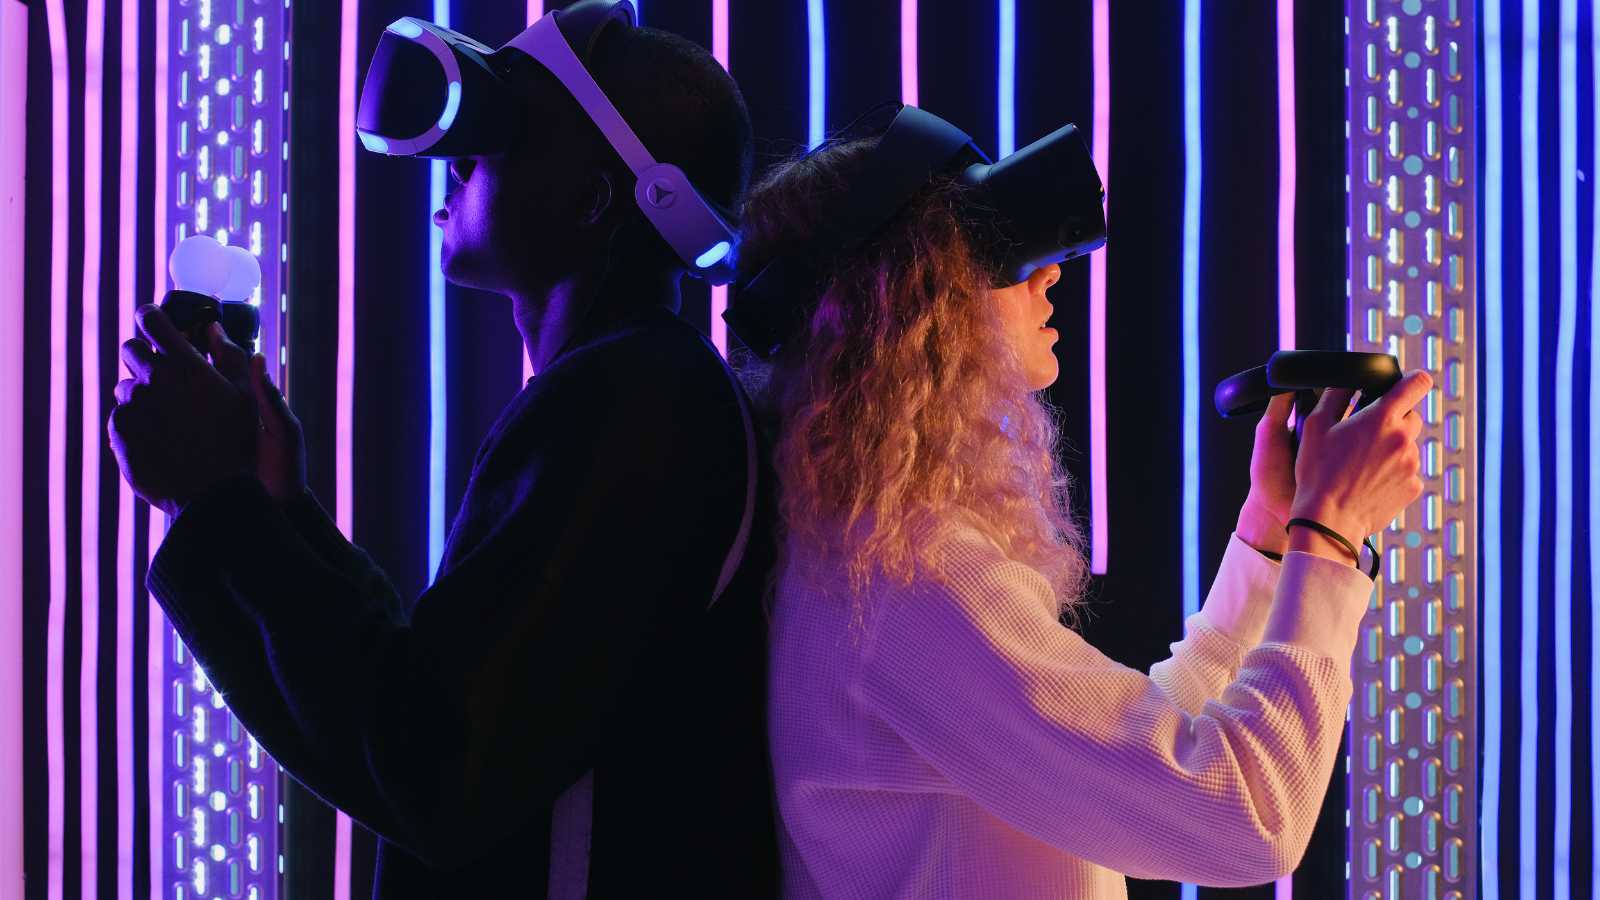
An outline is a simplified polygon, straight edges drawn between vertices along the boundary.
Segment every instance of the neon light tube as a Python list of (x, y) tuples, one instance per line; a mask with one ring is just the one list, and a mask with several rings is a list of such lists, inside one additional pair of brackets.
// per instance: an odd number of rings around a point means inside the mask
[[(712, 0), (712, 54), (724, 69), (731, 72), (730, 46), (729, 0)], [(728, 289), (726, 285), (715, 285), (710, 288), (710, 335), (712, 343), (719, 353), (726, 358), (728, 350), (727, 328), (722, 316), (728, 306)]]
[(79, 673), (80, 870), (82, 886), (97, 884), (99, 816), (98, 775), (98, 718), (100, 503), (101, 376), (100, 357), (101, 322), (99, 309), (102, 239), (105, 0), (88, 0), (85, 15), (86, 26), (83, 98), (83, 257), (81, 317), (82, 387), (80, 566), (81, 578), (81, 651)]
[(1182, 554), (1183, 610), (1185, 617), (1199, 610), (1199, 486), (1200, 470), (1198, 425), (1199, 407), (1199, 339), (1198, 335), (1199, 281), (1199, 259), (1202, 167), (1201, 96), (1201, 29), (1200, 0), (1184, 0), (1184, 121), (1185, 167), (1181, 267), (1183, 368), (1182, 454), (1183, 476), (1182, 503)]
[[(531, 25), (544, 15), (543, 0), (528, 0), (526, 19), (526, 24)], [(527, 355), (526, 348), (519, 350), (522, 355), (522, 372), (523, 384), (535, 374), (531, 360)]]
[(1500, 786), (1502, 758), (1503, 675), (1502, 670), (1502, 570), (1505, 353), (1504, 349), (1503, 184), (1502, 16), (1499, 0), (1483, 0), (1481, 29), (1483, 38), (1484, 130), (1484, 321), (1481, 333), (1485, 349), (1483, 454), (1484, 460), (1482, 541), (1484, 573), (1482, 590), (1483, 612), (1483, 766), (1480, 805), (1481, 886), (1484, 900), (1498, 900)]
[(907, 105), (916, 106), (919, 101), (918, 64), (918, 0), (901, 0), (901, 31), (900, 38), (901, 56), (901, 102)]
[[(125, 480), (117, 478), (118, 507), (116, 541), (116, 667), (117, 891), (120, 898), (132, 898), (134, 888), (134, 689), (133, 676), (135, 584), (133, 576), (134, 496)], [(121, 20), (121, 63), (119, 183), (118, 314), (116, 326), (118, 345), (134, 337), (133, 318), (135, 308), (136, 238), (139, 214), (136, 189), (140, 151), (138, 136), (139, 110), (139, 23), (143, 2), (126, 3)], [(164, 197), (157, 196), (156, 206), (164, 205)]]
[[(1521, 709), (1519, 775), (1519, 883), (1523, 897), (1537, 896), (1536, 881), (1538, 831), (1538, 710), (1540, 638), (1538, 631), (1539, 552), (1542, 542), (1540, 523), (1542, 483), (1539, 448), (1543, 447), (1539, 416), (1541, 352), (1540, 327), (1540, 235), (1534, 224), (1540, 222), (1539, 192), (1525, 189), (1522, 193), (1522, 371), (1521, 375), (1522, 513), (1521, 594)], [(1539, 83), (1539, 4), (1524, 3), (1522, 19), (1520, 158), (1520, 180), (1524, 185), (1540, 182), (1538, 97)]]
[[(1577, 200), (1576, 196), (1577, 146), (1577, 0), (1561, 0), (1559, 11), (1559, 163), (1558, 167), (1560, 236), (1559, 311), (1555, 367), (1555, 485), (1562, 486), (1573, 484), (1573, 368), (1577, 305)], [(1555, 492), (1554, 601), (1554, 669), (1555, 717), (1553, 733), (1554, 762), (1553, 889), (1557, 898), (1571, 895), (1573, 678), (1572, 645), (1573, 496), (1571, 490), (1558, 488)]]
[(1015, 152), (1015, 92), (1016, 60), (1016, 0), (998, 0), (999, 12), (998, 33), (999, 37), (997, 82), (998, 86), (997, 108), (998, 116), (998, 156), (1002, 158)]
[[(448, 426), (448, 347), (446, 339), (445, 284), (442, 268), (442, 231), (430, 218), (428, 224), (428, 281), (429, 291), (430, 395), (427, 533), (428, 559), (427, 579), (430, 584), (437, 575), (445, 541), (445, 492)], [(444, 205), (448, 165), (440, 159), (430, 162), (430, 212)], [(433, 21), (443, 27), (450, 27), (449, 0), (433, 0)], [(453, 97), (459, 97), (459, 88), (453, 85)]]
[[(64, 644), (65, 638), (66, 518), (65, 501), (66, 363), (68, 216), (68, 161), (64, 154), (51, 154), (52, 207), (51, 228), (51, 314), (48, 449), (49, 604), (47, 613), (46, 668), (47, 852), (46, 893), (48, 900), (62, 900), (64, 893), (64, 787), (65, 783), (64, 712)], [(45, 0), (52, 73), (52, 147), (67, 148), (70, 137), (68, 115), (71, 86), (63, 0)]]
[[(1091, 573), (1102, 574), (1108, 571), (1109, 548), (1108, 457), (1106, 359), (1106, 297), (1107, 263), (1106, 250), (1102, 248), (1089, 256), (1090, 276), (1089, 370), (1090, 374), (1090, 439)], [(1092, 8), (1093, 110), (1092, 155), (1103, 182), (1109, 186), (1110, 92), (1109, 29), (1109, 0), (1095, 0)]]
[[(353, 394), (355, 370), (354, 311), (355, 255), (354, 236), (356, 165), (355, 159), (356, 55), (360, 0), (344, 0), (341, 10), (339, 109), (340, 121), (339, 142), (339, 323), (336, 371), (336, 414), (335, 459), (336, 489), (335, 514), (337, 525), (348, 539), (353, 533)], [(351, 820), (341, 811), (335, 817), (334, 900), (350, 900), (351, 842)]]
[[(153, 237), (154, 255), (153, 304), (164, 294), (167, 260), (168, 198), (167, 194), (170, 0), (155, 0), (155, 36), (153, 105), (155, 152)], [(154, 596), (147, 596), (147, 645), (146, 664), (147, 686), (147, 798), (150, 824), (165, 822), (165, 802), (166, 742), (163, 738), (166, 712), (165, 667), (165, 643), (168, 623)], [(148, 830), (150, 879), (151, 886), (163, 884), (167, 840), (163, 829), (151, 826)], [(147, 520), (147, 564), (154, 556), (162, 536), (162, 513), (150, 507)]]
[[(1278, 211), (1277, 234), (1278, 286), (1278, 347), (1291, 351), (1296, 345), (1295, 228), (1297, 165), (1293, 0), (1276, 0), (1276, 19), (1278, 138)], [(1293, 877), (1290, 873), (1275, 882), (1275, 900), (1291, 900), (1293, 893)]]
[[(21, 536), (23, 525), (24, 448), (23, 443), (24, 327), (23, 304), (6, 303), (0, 329), (0, 381), (7, 391), (0, 428), (0, 532), (10, 537), (0, 545), (0, 596), (0, 659), (5, 661), (0, 672), (0, 796), (23, 797), (23, 695), (22, 691), (23, 617)], [(28, 20), (28, 8), (12, 0), (0, 0), (0, 121), (16, 123), (0, 137), (0, 296), (21, 297), (23, 288), (25, 178)], [(19, 891), (24, 873), (24, 826), (21, 802), (0, 804), (0, 884)]]
[(808, 147), (813, 149), (822, 143), (826, 136), (826, 41), (823, 0), (807, 0), (808, 62)]
[[(1600, 366), (1594, 350), (1600, 346), (1600, 316), (1591, 314), (1588, 350), (1590, 364), (1588, 425), (1590, 455), (1589, 468), (1590, 473), (1600, 469), (1595, 457), (1600, 454)], [(1590, 606), (1591, 622), (1600, 621), (1600, 574), (1600, 481), (1591, 476), (1589, 482), (1588, 508), (1589, 514)], [(1600, 297), (1600, 227), (1592, 230), (1591, 298)], [(1591, 628), (1590, 685), (1600, 684), (1600, 629)], [(1594, 104), (1592, 122), (1596, 163), (1600, 163), (1600, 90), (1591, 90), (1591, 99)], [(1591, 735), (1600, 734), (1600, 703), (1591, 695), (1590, 710)], [(1600, 771), (1600, 741), (1590, 740), (1590, 772)], [(1591, 809), (1600, 808), (1600, 778), (1591, 778)], [(1600, 829), (1591, 828), (1591, 860), (1600, 858)], [(1600, 28), (1591, 28), (1592, 54), (1600, 59)], [(1592, 870), (1591, 895), (1600, 897), (1600, 867)], [(1600, 222), (1600, 191), (1592, 195), (1594, 222)]]

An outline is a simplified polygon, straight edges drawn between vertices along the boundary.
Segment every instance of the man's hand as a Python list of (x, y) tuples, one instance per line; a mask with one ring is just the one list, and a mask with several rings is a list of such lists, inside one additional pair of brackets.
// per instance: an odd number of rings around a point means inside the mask
[(1288, 540), (1284, 530), (1295, 495), (1295, 454), (1287, 419), (1294, 404), (1294, 394), (1286, 393), (1273, 396), (1265, 413), (1257, 425), (1250, 468), (1251, 486), (1235, 530), (1242, 540), (1259, 550), (1282, 554), (1287, 549)]
[(255, 454), (255, 472), (269, 494), (280, 503), (294, 498), (306, 489), (305, 451), (301, 424), (267, 374), (265, 357), (258, 353), (250, 356), (228, 339), (220, 326), (213, 325), (209, 338), (209, 352), (216, 369), (235, 384), (248, 384), (260, 419), (260, 427), (256, 433)]
[(258, 420), (248, 383), (232, 381), (210, 365), (157, 307), (145, 304), (135, 313), (142, 336), (122, 344), (122, 358), (133, 376), (116, 384), (116, 405), (108, 421), (108, 437), (122, 475), (137, 495), (170, 516), (177, 516), (186, 505), (223, 480), (252, 470)]

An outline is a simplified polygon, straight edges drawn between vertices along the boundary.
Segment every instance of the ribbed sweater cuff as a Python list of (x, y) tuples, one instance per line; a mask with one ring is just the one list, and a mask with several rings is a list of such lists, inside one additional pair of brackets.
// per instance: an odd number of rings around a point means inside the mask
[(1343, 664), (1348, 664), (1358, 639), (1358, 626), (1369, 605), (1375, 586), (1363, 572), (1352, 566), (1300, 551), (1290, 551), (1285, 555), (1273, 605), (1265, 630), (1264, 640), (1298, 645), (1326, 655)]

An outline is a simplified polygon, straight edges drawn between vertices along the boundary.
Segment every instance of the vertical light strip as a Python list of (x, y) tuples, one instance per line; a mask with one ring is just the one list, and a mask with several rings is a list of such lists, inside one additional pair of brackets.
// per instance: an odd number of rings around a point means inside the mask
[(1015, 115), (1016, 39), (1016, 0), (998, 0), (998, 66), (997, 77), (998, 157), (1002, 158), (1015, 152)]
[[(429, 429), (427, 531), (428, 556), (426, 577), (429, 583), (436, 577), (445, 541), (445, 476), (447, 460), (448, 392), (448, 352), (445, 311), (445, 283), (442, 271), (442, 229), (431, 221), (431, 212), (444, 206), (447, 162), (435, 159), (429, 163), (430, 199), (428, 209), (428, 276), (430, 414)], [(450, 27), (450, 0), (433, 0), (433, 21), (443, 27)]]
[[(531, 25), (544, 15), (544, 0), (528, 0), (526, 18), (527, 25)], [(522, 383), (525, 384), (527, 380), (532, 378), (535, 374), (532, 362), (528, 355), (525, 347), (521, 347), (519, 342), (519, 351), (522, 355)]]
[[(1278, 298), (1278, 345), (1280, 349), (1293, 350), (1296, 344), (1295, 229), (1297, 170), (1294, 33), (1293, 0), (1276, 0), (1276, 41), (1278, 134), (1278, 217), (1277, 224)], [(1276, 880), (1275, 900), (1290, 900), (1293, 895), (1293, 873)]]
[[(1109, 539), (1106, 326), (1107, 250), (1103, 248), (1089, 256), (1089, 357), (1091, 573), (1104, 574), (1108, 571)], [(1109, 25), (1109, 0), (1095, 0), (1092, 7), (1093, 107), (1092, 155), (1103, 184), (1109, 186), (1110, 92)]]
[(1569, 487), (1573, 482), (1573, 373), (1577, 295), (1577, 179), (1577, 0), (1561, 0), (1559, 9), (1558, 80), (1559, 106), (1558, 147), (1559, 215), (1559, 313), (1554, 375), (1555, 498), (1554, 595), (1554, 669), (1555, 717), (1553, 733), (1554, 761), (1553, 896), (1563, 899), (1571, 895), (1573, 677), (1572, 654), (1572, 601), (1573, 497)]
[(823, 0), (807, 0), (808, 62), (808, 147), (814, 149), (823, 142), (826, 136), (826, 42)]
[[(117, 478), (116, 585), (116, 659), (117, 895), (121, 900), (132, 900), (134, 887), (134, 695), (133, 672), (135, 584), (133, 566), (134, 497), (125, 480)], [(125, 0), (122, 9), (120, 43), (120, 114), (118, 268), (119, 301), (116, 328), (119, 346), (133, 337), (137, 236), (139, 218), (137, 182), (139, 170), (139, 31), (143, 0)]]
[(1541, 534), (1541, 450), (1544, 443), (1540, 428), (1541, 347), (1540, 332), (1540, 208), (1538, 188), (1541, 176), (1539, 160), (1539, 3), (1523, 3), (1521, 46), (1519, 182), (1522, 186), (1522, 250), (1521, 445), (1522, 461), (1522, 535), (1520, 565), (1521, 654), (1520, 665), (1521, 708), (1519, 770), (1519, 882), (1522, 897), (1536, 897), (1536, 873), (1539, 826), (1538, 795), (1539, 664), (1541, 645), (1538, 629)]
[(1479, 809), (1483, 900), (1499, 898), (1499, 821), (1502, 751), (1503, 680), (1502, 665), (1502, 580), (1504, 413), (1504, 329), (1503, 214), (1504, 192), (1502, 69), (1502, 16), (1499, 0), (1483, 0), (1482, 19), (1484, 106), (1484, 321), (1482, 331), (1485, 349), (1483, 453), (1484, 457), (1482, 549), (1484, 554), (1483, 603), (1483, 790)]
[[(1200, 52), (1201, 0), (1184, 0), (1183, 16), (1184, 126), (1185, 163), (1181, 265), (1181, 322), (1183, 373), (1182, 404), (1182, 504), (1181, 517), (1183, 614), (1185, 619), (1198, 610), (1199, 448), (1198, 422), (1199, 408), (1198, 369), (1199, 239), (1202, 162), (1200, 101)], [(1196, 900), (1198, 893), (1195, 884), (1180, 884), (1180, 900)]]
[[(1600, 358), (1594, 350), (1600, 346), (1600, 189), (1592, 192), (1591, 249), (1590, 328), (1587, 350), (1590, 368), (1588, 417), (1589, 477), (1588, 507), (1590, 615), (1591, 623), (1600, 622), (1600, 481), (1594, 475), (1600, 468), (1600, 409)], [(1593, 150), (1596, 155), (1589, 172), (1600, 172), (1600, 86), (1591, 72), (1590, 94), (1592, 103)], [(1591, 694), (1590, 705), (1590, 772), (1600, 772), (1600, 741), (1593, 737), (1600, 734), (1600, 701)], [(1600, 628), (1591, 627), (1589, 684), (1600, 685)], [(1591, 50), (1593, 59), (1600, 60), (1600, 0), (1593, 0), (1591, 8)], [(1600, 809), (1600, 778), (1590, 776), (1591, 809)], [(1600, 860), (1600, 828), (1591, 827), (1591, 860)], [(1600, 866), (1591, 865), (1591, 897), (1600, 897)]]
[(901, 0), (900, 58), (901, 80), (901, 103), (915, 107), (919, 102), (918, 36), (918, 0)]
[(102, 239), (105, 0), (88, 0), (85, 13), (84, 101), (83, 116), (83, 262), (80, 331), (82, 389), (80, 454), (81, 478), (80, 565), (81, 651), (79, 674), (80, 869), (84, 892), (96, 891), (99, 821), (98, 736), (100, 507), (101, 368), (99, 359), (101, 334), (100, 297)]
[(1184, 131), (1185, 163), (1181, 271), (1183, 366), (1182, 449), (1183, 482), (1182, 495), (1182, 571), (1183, 609), (1185, 618), (1199, 609), (1199, 433), (1199, 345), (1198, 332), (1202, 158), (1201, 107), (1201, 19), (1200, 0), (1184, 0)]
[[(23, 889), (24, 845), (23, 803), (23, 696), (22, 692), (23, 622), (22, 562), (24, 451), (24, 305), (20, 302), (5, 303), (0, 328), (0, 381), (6, 393), (0, 420), (0, 624), (0, 732), (0, 795), (17, 799), (0, 805), (0, 897), (21, 897)], [(14, 123), (0, 137), (0, 296), (22, 298), (25, 248), (27, 51), (28, 8), (13, 0), (0, 0), (0, 122)]]
[[(162, 889), (167, 838), (165, 831), (165, 773), (167, 768), (165, 730), (167, 694), (165, 680), (167, 620), (155, 597), (147, 597), (147, 772), (149, 815), (150, 886), (153, 900)], [(153, 277), (154, 303), (164, 294), (167, 279), (168, 213), (170, 199), (167, 194), (169, 69), (170, 0), (155, 0), (155, 32), (153, 86), (154, 150)], [(163, 514), (150, 507), (147, 524), (147, 561), (153, 559), (164, 531)]]
[(1278, 146), (1279, 159), (1277, 244), (1278, 272), (1278, 326), (1279, 348), (1286, 350), (1296, 349), (1296, 274), (1295, 241), (1297, 176), (1297, 157), (1294, 36), (1294, 0), (1277, 0), (1276, 7)]
[[(335, 461), (336, 493), (335, 515), (338, 527), (348, 539), (353, 536), (353, 396), (355, 375), (354, 302), (356, 160), (355, 156), (356, 56), (360, 0), (342, 0), (339, 75), (339, 131), (336, 138), (339, 149), (339, 289), (339, 326), (336, 371), (336, 438)], [(338, 811), (335, 821), (334, 875), (333, 900), (350, 900), (351, 822), (348, 816)]]
[[(729, 0), (711, 0), (711, 40), (713, 56), (725, 70), (731, 72), (730, 51), (730, 19)], [(728, 351), (727, 328), (722, 316), (728, 306), (728, 286), (716, 285), (710, 288), (710, 338), (719, 353), (726, 357)]]
[(46, 646), (47, 865), (46, 884), (47, 900), (62, 900), (64, 893), (64, 787), (65, 783), (64, 678), (66, 543), (65, 491), (67, 260), (69, 231), (67, 153), (70, 137), (68, 117), (71, 86), (63, 0), (45, 0), (52, 72), (51, 236), (51, 307), (48, 456), (49, 599)]

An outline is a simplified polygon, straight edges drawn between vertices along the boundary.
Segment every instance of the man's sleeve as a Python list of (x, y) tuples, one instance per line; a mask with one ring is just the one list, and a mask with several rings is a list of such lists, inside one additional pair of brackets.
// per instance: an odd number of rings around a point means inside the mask
[[(503, 510), (479, 542), (420, 598), (409, 623), (396, 615), (400, 599), (376, 567), (341, 564), (357, 558), (316, 549), (254, 478), (236, 478), (193, 504), (177, 518), (151, 568), (149, 584), (200, 663), (249, 730), (295, 777), (384, 836), (437, 866), (459, 865), (516, 828), (591, 766), (591, 751), (617, 712), (619, 694), (646, 642), (672, 609), (660, 585), (684, 581), (677, 568), (706, 558), (701, 542), (727, 543), (737, 525), (743, 493), (743, 445), (737, 415), (709, 415), (721, 399), (696, 395), (706, 384), (649, 373), (650, 366), (612, 354), (552, 371), (547, 403), (501, 443), (489, 465), (510, 465), (488, 505)], [(702, 609), (718, 573), (707, 565)]]

